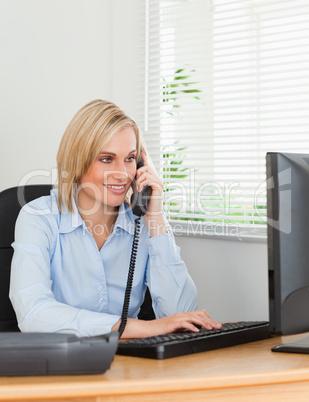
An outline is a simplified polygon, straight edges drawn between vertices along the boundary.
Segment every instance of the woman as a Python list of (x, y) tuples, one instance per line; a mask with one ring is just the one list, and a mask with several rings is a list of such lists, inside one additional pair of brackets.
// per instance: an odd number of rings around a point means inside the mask
[[(22, 209), (17, 220), (11, 274), (10, 297), (17, 316), (20, 329), (24, 332), (70, 332), (82, 336), (96, 335), (118, 330), (122, 308), (132, 245), (135, 218), (128, 204), (133, 179), (136, 175), (136, 184), (139, 191), (147, 184), (152, 190), (147, 212), (142, 219), (139, 244), (127, 324), (123, 334), (124, 338), (149, 336), (172, 332), (179, 329), (198, 331), (198, 327), (217, 328), (222, 327), (210, 318), (204, 310), (197, 311), (197, 295), (196, 288), (181, 258), (169, 226), (162, 213), (163, 186), (150, 163), (136, 123), (115, 105), (108, 101), (94, 100), (78, 111), (67, 128), (61, 141), (57, 157), (58, 183), (57, 188), (51, 191), (51, 195), (34, 200)], [(145, 321), (136, 319), (144, 297), (146, 286), (150, 289), (157, 320)], [(141, 155), (145, 165), (137, 170), (136, 162)]]

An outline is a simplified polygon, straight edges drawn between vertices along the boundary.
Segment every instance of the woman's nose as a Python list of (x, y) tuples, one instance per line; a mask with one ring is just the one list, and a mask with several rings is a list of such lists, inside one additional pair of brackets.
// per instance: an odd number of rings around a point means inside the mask
[(113, 177), (115, 178), (119, 178), (128, 177), (128, 174), (127, 169), (124, 163), (122, 162), (118, 162), (115, 167), (115, 168), (112, 173)]

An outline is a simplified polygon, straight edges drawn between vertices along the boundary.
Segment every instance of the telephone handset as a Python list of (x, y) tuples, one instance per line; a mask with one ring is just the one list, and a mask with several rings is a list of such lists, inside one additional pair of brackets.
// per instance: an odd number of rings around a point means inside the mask
[[(131, 206), (133, 214), (140, 217), (146, 214), (147, 210), (148, 201), (151, 195), (151, 189), (148, 185), (143, 187), (142, 191), (140, 192), (137, 191), (135, 179), (133, 179), (133, 192), (131, 198)], [(137, 169), (138, 169), (144, 165), (142, 158), (143, 157), (140, 157), (137, 164)]]
[[(125, 292), (122, 312), (120, 325), (118, 331), (120, 338), (125, 328), (127, 321), (128, 313), (134, 273), (139, 240), (140, 230), (140, 225), (141, 217), (146, 214), (148, 201), (151, 195), (151, 189), (148, 185), (143, 187), (142, 191), (138, 193), (135, 178), (133, 181), (133, 192), (131, 198), (131, 205), (132, 211), (134, 215), (139, 216), (135, 220), (135, 225), (133, 241), (129, 268), (126, 287)], [(144, 165), (142, 158), (140, 157), (137, 164), (137, 170)]]

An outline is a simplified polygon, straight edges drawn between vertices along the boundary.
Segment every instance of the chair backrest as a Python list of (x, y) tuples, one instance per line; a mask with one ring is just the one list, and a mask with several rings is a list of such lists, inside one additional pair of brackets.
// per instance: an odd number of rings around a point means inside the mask
[(16, 316), (8, 296), (9, 292), (10, 276), (11, 262), (13, 254), (13, 249), (11, 245), (14, 240), (14, 235), (15, 223), (20, 210), (25, 204), (44, 195), (49, 195), (52, 185), (27, 185), (25, 186), (14, 187), (0, 192), (0, 331), (19, 331), (17, 324)]

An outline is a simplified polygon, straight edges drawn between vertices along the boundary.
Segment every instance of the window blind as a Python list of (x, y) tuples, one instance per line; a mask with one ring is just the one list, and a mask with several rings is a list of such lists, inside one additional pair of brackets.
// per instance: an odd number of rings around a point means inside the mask
[(140, 68), (139, 122), (145, 137), (151, 157), (165, 185), (164, 208), (176, 234), (246, 237), (262, 238), (266, 236), (266, 208), (265, 157), (267, 151), (309, 152), (309, 0), (145, 0), (143, 12), (143, 62)]

